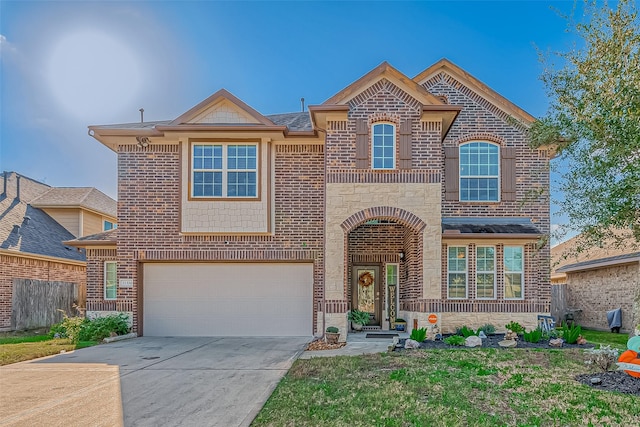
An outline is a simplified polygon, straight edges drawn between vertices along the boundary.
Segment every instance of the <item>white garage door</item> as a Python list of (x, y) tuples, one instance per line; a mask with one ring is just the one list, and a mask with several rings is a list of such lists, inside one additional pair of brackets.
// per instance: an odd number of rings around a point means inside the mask
[(143, 332), (145, 336), (312, 336), (312, 326), (313, 264), (303, 263), (162, 263), (164, 264), (144, 264), (144, 280), (143, 295), (144, 299)]

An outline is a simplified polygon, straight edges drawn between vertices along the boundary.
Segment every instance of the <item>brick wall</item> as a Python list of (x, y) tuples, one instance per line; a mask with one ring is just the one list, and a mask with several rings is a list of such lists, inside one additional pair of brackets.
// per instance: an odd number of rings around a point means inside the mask
[[(213, 261), (243, 260), (270, 261), (314, 261), (314, 313), (323, 295), (323, 270), (324, 150), (322, 145), (287, 144), (273, 146), (274, 188), (273, 200), (275, 229), (273, 235), (180, 235), (180, 199), (181, 191), (179, 146), (166, 144), (141, 148), (135, 145), (120, 145), (118, 155), (119, 188), (118, 192), (119, 234), (117, 248), (119, 278), (131, 278), (134, 282), (133, 289), (118, 289), (119, 303), (129, 306), (135, 312), (134, 327), (138, 324), (138, 275), (142, 268), (141, 263), (148, 261), (178, 261), (197, 260), (202, 262)], [(93, 294), (97, 296), (102, 290), (102, 280), (99, 274), (99, 265), (91, 265), (96, 278), (92, 279)]]
[(567, 273), (567, 307), (582, 309), (581, 313), (577, 314), (575, 320), (582, 326), (596, 329), (609, 330), (606, 312), (618, 308), (622, 308), (622, 330), (627, 331), (632, 331), (634, 326), (640, 323), (640, 318), (634, 318), (633, 309), (633, 300), (639, 297), (640, 283), (640, 263), (635, 263), (573, 273)]
[(55, 262), (27, 258), (2, 254), (0, 257), (0, 329), (6, 330), (11, 328), (11, 308), (13, 293), (13, 279), (17, 278), (75, 283), (82, 287), (86, 286), (86, 270), (85, 266), (73, 265)]

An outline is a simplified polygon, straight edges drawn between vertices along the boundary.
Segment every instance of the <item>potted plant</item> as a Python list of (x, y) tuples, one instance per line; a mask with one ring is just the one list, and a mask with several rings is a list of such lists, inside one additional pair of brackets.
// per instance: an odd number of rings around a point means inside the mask
[(348, 316), (348, 320), (352, 322), (352, 328), (357, 331), (361, 331), (365, 325), (369, 324), (370, 317), (370, 313), (361, 311), (354, 309), (349, 312)]
[(326, 328), (326, 334), (325, 332), (326, 342), (329, 344), (337, 344), (340, 335), (339, 330), (336, 326), (330, 326)]
[(400, 318), (396, 318), (395, 323), (395, 327), (396, 331), (406, 331), (406, 322), (404, 319)]

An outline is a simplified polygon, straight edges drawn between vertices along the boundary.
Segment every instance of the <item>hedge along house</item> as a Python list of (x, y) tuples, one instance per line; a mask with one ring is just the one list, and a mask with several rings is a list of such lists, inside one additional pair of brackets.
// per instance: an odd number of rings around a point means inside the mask
[(444, 58), (411, 80), (385, 62), (320, 105), (310, 106), (308, 112), (264, 116), (223, 89), (174, 120), (89, 127), (94, 137), (118, 154), (119, 203), (117, 236), (88, 238), (73, 243), (87, 248), (89, 293), (87, 303), (89, 311), (131, 311), (138, 334), (156, 335), (321, 335), (328, 325), (339, 327), (343, 341), (348, 330), (346, 313), (353, 307), (370, 313), (370, 329), (388, 330), (399, 316), (409, 321), (409, 326), (426, 326), (429, 314), (436, 314), (444, 331), (491, 322), (500, 328), (511, 319), (535, 327), (538, 314), (549, 314), (550, 297), (548, 247), (537, 243), (549, 232), (549, 202), (537, 190), (549, 190), (548, 151), (529, 149), (526, 130), (534, 118)]

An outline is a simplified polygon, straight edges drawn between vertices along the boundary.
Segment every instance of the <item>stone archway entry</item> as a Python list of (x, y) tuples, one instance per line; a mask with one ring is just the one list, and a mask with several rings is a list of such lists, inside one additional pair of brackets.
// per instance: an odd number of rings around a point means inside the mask
[(381, 286), (382, 280), (380, 276), (380, 267), (376, 265), (363, 266), (359, 265), (352, 266), (352, 308), (362, 311), (370, 313), (370, 317), (369, 326), (382, 326), (382, 305), (384, 300)]

